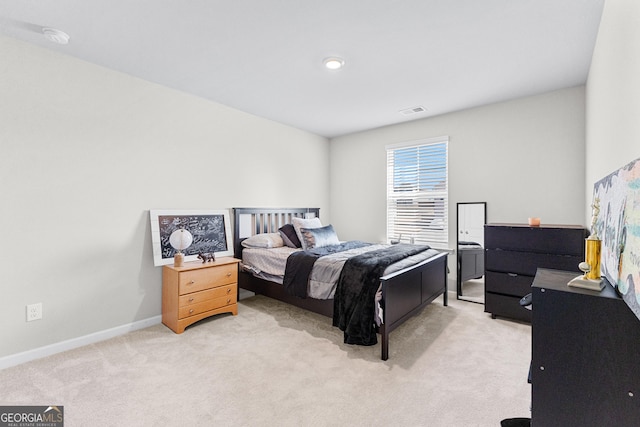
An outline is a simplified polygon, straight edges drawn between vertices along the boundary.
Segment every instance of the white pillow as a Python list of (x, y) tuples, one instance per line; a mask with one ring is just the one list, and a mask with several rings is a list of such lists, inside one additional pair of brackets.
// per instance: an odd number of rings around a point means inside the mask
[(275, 248), (284, 246), (284, 242), (282, 238), (279, 233), (266, 233), (262, 234), (258, 234), (250, 237), (242, 241), (241, 244), (243, 247), (250, 248)]
[(307, 219), (294, 217), (292, 220), (292, 224), (301, 243), (302, 249), (306, 250), (307, 249), (305, 245), (303, 237), (301, 232), (301, 228), (311, 229), (323, 227), (322, 226), (320, 219), (316, 217)]

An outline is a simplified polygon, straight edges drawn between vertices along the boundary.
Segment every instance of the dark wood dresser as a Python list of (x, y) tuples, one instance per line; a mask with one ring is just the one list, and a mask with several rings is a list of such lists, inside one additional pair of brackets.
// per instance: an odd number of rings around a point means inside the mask
[(519, 302), (522, 297), (531, 292), (531, 286), (538, 267), (580, 272), (577, 265), (584, 260), (584, 241), (589, 232), (582, 226), (562, 225), (551, 225), (531, 226), (524, 224), (486, 224), (485, 229), (485, 312), (491, 313), (492, 317), (501, 316), (524, 321), (531, 322), (531, 311), (520, 306)]
[(580, 274), (539, 268), (533, 284), (532, 360), (531, 369), (532, 399), (532, 425), (539, 427), (571, 426), (590, 427), (612, 426), (621, 427), (634, 427), (640, 425), (640, 370), (638, 359), (640, 352), (640, 321), (608, 282), (601, 292), (587, 290), (568, 286), (567, 282)]

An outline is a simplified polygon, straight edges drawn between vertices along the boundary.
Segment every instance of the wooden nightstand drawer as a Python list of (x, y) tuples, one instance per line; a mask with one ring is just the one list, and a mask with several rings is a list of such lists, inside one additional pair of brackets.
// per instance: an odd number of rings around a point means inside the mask
[(180, 296), (179, 301), (179, 307), (182, 307), (203, 302), (215, 298), (236, 295), (237, 297), (237, 284), (233, 284), (227, 285), (214, 288), (203, 291), (193, 293)]
[(238, 314), (237, 294), (238, 264), (240, 260), (229, 257), (221, 257), (213, 262), (203, 263), (196, 262), (186, 263), (181, 267), (165, 265), (163, 269), (162, 310), (162, 323), (178, 334), (184, 332), (185, 328), (205, 318), (224, 313)]
[(205, 268), (196, 270), (186, 271), (180, 274), (179, 285), (179, 294), (182, 295), (207, 289), (214, 287), (237, 282), (237, 264), (223, 265), (212, 268)]
[(191, 316), (225, 306), (231, 305), (236, 303), (237, 294), (233, 292), (233, 294), (226, 296), (215, 298), (198, 303), (179, 308), (179, 319)]

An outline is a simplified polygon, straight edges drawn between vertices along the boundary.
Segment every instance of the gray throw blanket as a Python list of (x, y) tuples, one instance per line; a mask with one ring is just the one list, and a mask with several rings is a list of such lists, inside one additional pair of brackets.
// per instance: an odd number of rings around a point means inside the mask
[(309, 278), (314, 264), (321, 256), (358, 248), (371, 245), (368, 243), (357, 241), (350, 241), (339, 244), (302, 251), (292, 253), (287, 259), (283, 281), (283, 285), (287, 293), (302, 298), (306, 298), (307, 296)]
[(383, 249), (367, 252), (349, 259), (344, 264), (337, 286), (334, 298), (333, 325), (339, 327), (344, 333), (344, 342), (349, 344), (368, 345), (373, 345), (377, 344), (376, 330), (374, 325), (375, 303), (375, 295), (379, 287), (379, 280), (386, 268), (390, 265), (402, 259), (430, 249), (430, 247), (405, 244), (397, 244)]

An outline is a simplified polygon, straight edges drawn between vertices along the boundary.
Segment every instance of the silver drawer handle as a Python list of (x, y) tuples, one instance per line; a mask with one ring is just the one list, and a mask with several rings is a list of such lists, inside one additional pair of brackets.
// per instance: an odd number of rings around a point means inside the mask
[(509, 273), (507, 274), (511, 277), (516, 277), (519, 275), (514, 273), (513, 273)]

